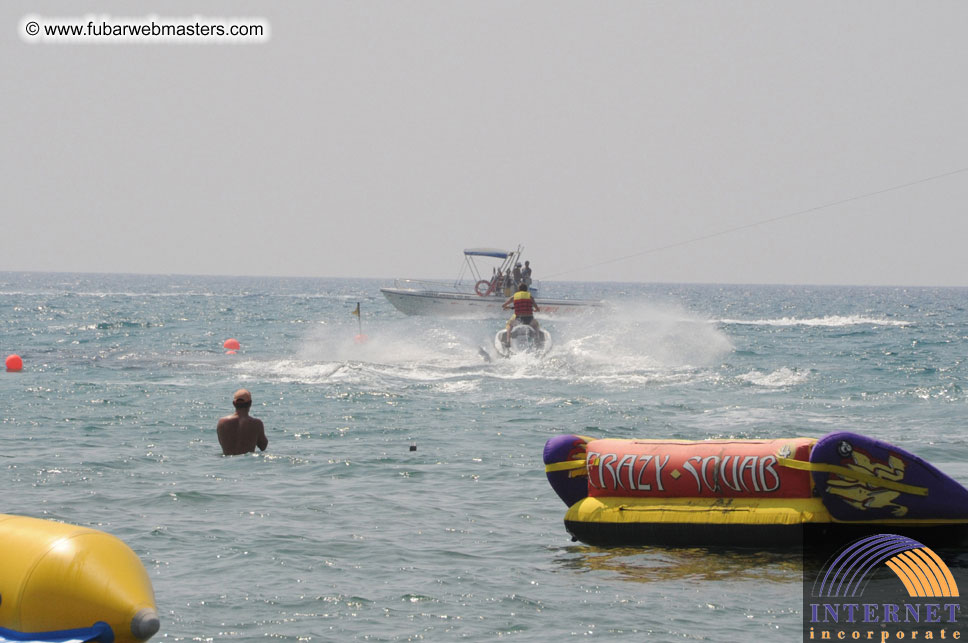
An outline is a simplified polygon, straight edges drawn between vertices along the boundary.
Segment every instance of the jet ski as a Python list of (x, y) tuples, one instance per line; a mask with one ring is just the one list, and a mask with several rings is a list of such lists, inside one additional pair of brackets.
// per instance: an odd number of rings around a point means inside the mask
[(549, 332), (543, 328), (536, 330), (528, 324), (516, 324), (511, 327), (509, 339), (507, 330), (503, 329), (496, 333), (494, 340), (495, 349), (501, 357), (509, 358), (514, 355), (529, 354), (538, 357), (542, 356), (550, 350), (552, 344), (552, 340)]

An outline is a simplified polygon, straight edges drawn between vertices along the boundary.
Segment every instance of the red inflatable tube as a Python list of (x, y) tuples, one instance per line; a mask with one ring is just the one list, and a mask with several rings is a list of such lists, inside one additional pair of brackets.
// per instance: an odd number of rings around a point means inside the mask
[(707, 441), (700, 442), (602, 439), (587, 443), (588, 495), (592, 497), (714, 497), (807, 498), (811, 496), (810, 472), (778, 465), (778, 456), (807, 462), (815, 440), (806, 437), (777, 440)]

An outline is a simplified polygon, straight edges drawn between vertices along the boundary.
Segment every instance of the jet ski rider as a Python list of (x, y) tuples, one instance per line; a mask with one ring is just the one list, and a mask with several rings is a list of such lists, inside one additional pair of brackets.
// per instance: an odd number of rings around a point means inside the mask
[(510, 330), (513, 325), (522, 324), (530, 325), (538, 334), (539, 326), (533, 315), (536, 312), (540, 312), (540, 308), (534, 300), (526, 284), (522, 283), (518, 287), (517, 292), (507, 299), (501, 307), (506, 310), (513, 308), (514, 313), (508, 321), (506, 327), (505, 343), (510, 344)]

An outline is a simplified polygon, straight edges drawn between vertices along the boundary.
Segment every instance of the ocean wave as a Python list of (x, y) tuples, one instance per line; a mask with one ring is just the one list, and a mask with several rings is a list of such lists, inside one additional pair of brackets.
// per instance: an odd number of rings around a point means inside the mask
[(435, 384), (435, 390), (441, 393), (448, 394), (458, 394), (481, 390), (481, 380), (455, 380), (440, 382)]
[(625, 390), (638, 388), (693, 384), (702, 381), (708, 380), (708, 374), (690, 372), (670, 373), (657, 372), (653, 373), (631, 373), (594, 374), (576, 377), (575, 383), (585, 385), (593, 385), (605, 388), (615, 388)]
[(903, 327), (915, 324), (910, 321), (870, 317), (859, 315), (832, 315), (816, 318), (807, 318), (801, 319), (789, 317), (770, 319), (745, 320), (733, 319), (720, 319), (720, 323), (728, 325), (786, 326), (838, 327), (861, 325), (890, 326)]
[(100, 291), (74, 291), (59, 289), (20, 291), (12, 290), (0, 290), (0, 296), (50, 297), (77, 297), (102, 299), (109, 297), (122, 297), (143, 299), (154, 298), (193, 297), (229, 297), (234, 295), (201, 291), (171, 292)]
[(340, 372), (345, 369), (351, 370), (358, 367), (351, 364), (331, 362), (325, 363), (309, 363), (291, 359), (283, 359), (264, 362), (253, 360), (246, 360), (238, 362), (234, 365), (235, 370), (251, 374), (274, 377), (283, 382), (297, 382), (318, 383), (336, 378)]
[(358, 295), (344, 295), (327, 292), (322, 293), (310, 292), (295, 292), (291, 293), (262, 291), (218, 292), (198, 290), (165, 292), (109, 290), (101, 291), (76, 291), (54, 288), (37, 290), (0, 290), (0, 296), (25, 297), (73, 297), (89, 299), (121, 298), (142, 299), (191, 298), (218, 298), (257, 297), (271, 299), (300, 300), (327, 300), (354, 303), (362, 298)]
[(807, 371), (797, 371), (787, 367), (783, 367), (775, 371), (768, 373), (755, 371), (736, 377), (740, 380), (758, 386), (769, 388), (783, 388), (796, 385), (805, 381), (809, 375)]

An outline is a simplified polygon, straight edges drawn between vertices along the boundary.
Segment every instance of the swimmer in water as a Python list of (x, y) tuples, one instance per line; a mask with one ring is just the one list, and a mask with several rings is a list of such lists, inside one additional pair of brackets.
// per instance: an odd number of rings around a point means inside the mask
[(262, 421), (249, 415), (252, 399), (250, 392), (245, 389), (239, 389), (233, 396), (233, 405), (237, 411), (233, 414), (219, 419), (217, 426), (217, 436), (223, 451), (223, 455), (236, 455), (254, 452), (257, 445), (262, 452), (267, 448), (268, 442)]

